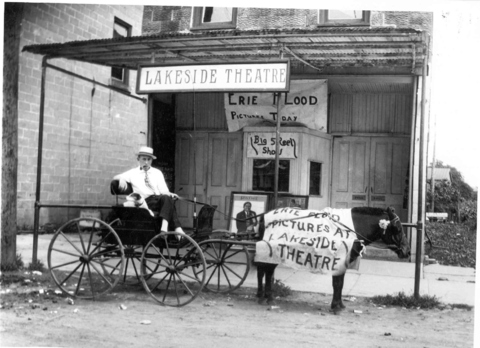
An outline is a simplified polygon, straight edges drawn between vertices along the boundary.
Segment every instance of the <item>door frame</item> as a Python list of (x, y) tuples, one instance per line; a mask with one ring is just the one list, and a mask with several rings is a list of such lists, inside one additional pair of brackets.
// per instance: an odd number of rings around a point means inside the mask
[[(366, 138), (370, 139), (368, 149), (368, 161), (366, 161), (368, 166), (368, 178), (366, 178), (368, 185), (367, 199), (366, 202), (367, 206), (372, 206), (372, 198), (371, 196), (376, 194), (371, 191), (373, 178), (372, 167), (372, 144), (375, 139), (389, 138), (400, 139), (406, 139), (406, 143), (411, 147), (410, 135), (395, 135), (395, 136), (388, 134), (373, 134), (359, 134), (339, 135), (333, 136), (331, 151), (330, 184), (329, 205), (333, 207), (335, 203), (334, 200), (334, 174), (335, 166), (334, 162), (335, 158), (335, 144), (342, 138)], [(410, 188), (408, 191), (408, 200), (405, 210), (404, 208), (405, 213), (403, 219), (408, 222), (411, 211), (410, 201), (412, 200)], [(411, 183), (410, 158), (411, 149), (407, 153), (408, 159), (406, 165), (409, 171), (408, 179)], [(392, 173), (390, 173), (390, 180), (392, 177)]]

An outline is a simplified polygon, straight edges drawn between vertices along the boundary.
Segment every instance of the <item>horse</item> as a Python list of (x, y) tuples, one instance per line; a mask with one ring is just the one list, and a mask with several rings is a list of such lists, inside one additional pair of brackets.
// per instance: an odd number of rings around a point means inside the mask
[[(351, 211), (351, 223), (353, 223), (353, 229), (343, 224), (339, 221), (333, 222), (338, 226), (345, 231), (354, 234), (355, 239), (350, 249), (347, 264), (351, 264), (363, 253), (364, 247), (376, 241), (381, 240), (402, 259), (410, 257), (410, 247), (401, 222), (399, 218), (395, 213), (393, 208), (356, 207), (351, 209), (340, 209), (346, 212)], [(274, 271), (278, 264), (253, 261), (257, 268), (257, 278), (258, 282), (257, 295), (259, 299), (259, 303), (264, 303), (273, 304), (272, 286)], [(333, 296), (331, 304), (331, 309), (335, 314), (346, 308), (342, 301), (342, 293), (346, 269), (337, 274), (332, 274)], [(269, 227), (266, 223), (263, 230), (262, 228), (260, 237), (264, 240), (263, 236), (265, 231)], [(265, 221), (268, 215), (280, 211), (278, 209), (265, 214)], [(279, 221), (274, 221), (269, 225), (274, 228)], [(263, 279), (265, 276), (265, 288), (263, 288)], [(283, 221), (284, 227), (289, 225)], [(329, 215), (324, 213), (323, 216)]]

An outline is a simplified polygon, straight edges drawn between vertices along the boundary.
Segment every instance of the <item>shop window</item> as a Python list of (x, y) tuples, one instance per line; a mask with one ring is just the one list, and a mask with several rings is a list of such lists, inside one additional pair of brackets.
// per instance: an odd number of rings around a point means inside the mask
[(319, 10), (319, 26), (366, 26), (370, 25), (370, 11), (354, 10)]
[[(258, 191), (267, 191), (272, 192), (274, 191), (275, 169), (275, 160), (254, 159), (253, 164), (253, 190)], [(290, 160), (279, 160), (279, 175), (278, 192), (288, 192), (289, 188)]]
[[(128, 88), (129, 78), (129, 73), (128, 69), (123, 68), (119, 67), (111, 67), (111, 77), (110, 82), (113, 86), (121, 88)], [(131, 31), (132, 27), (127, 23), (120, 19), (116, 17), (114, 19), (113, 38), (126, 37), (131, 37)]]
[(309, 195), (315, 195), (320, 196), (321, 194), (322, 171), (322, 163), (316, 162), (310, 162), (309, 183)]
[(227, 29), (236, 29), (237, 12), (237, 8), (225, 7), (194, 7), (193, 13), (193, 17), (192, 30)]

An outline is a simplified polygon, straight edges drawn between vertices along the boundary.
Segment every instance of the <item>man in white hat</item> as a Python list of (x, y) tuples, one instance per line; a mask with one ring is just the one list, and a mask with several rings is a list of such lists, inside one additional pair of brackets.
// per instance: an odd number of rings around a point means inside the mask
[(153, 149), (146, 146), (142, 146), (137, 155), (139, 166), (116, 176), (112, 179), (119, 181), (119, 189), (124, 190), (127, 188), (127, 183), (131, 184), (134, 191), (142, 196), (150, 209), (155, 212), (158, 212), (158, 216), (162, 218), (161, 231), (169, 231), (168, 226), (177, 232), (184, 233), (179, 222), (173, 200), (178, 199), (178, 195), (170, 192), (165, 181), (163, 173), (158, 169), (151, 167), (152, 161), (157, 158), (153, 154)]

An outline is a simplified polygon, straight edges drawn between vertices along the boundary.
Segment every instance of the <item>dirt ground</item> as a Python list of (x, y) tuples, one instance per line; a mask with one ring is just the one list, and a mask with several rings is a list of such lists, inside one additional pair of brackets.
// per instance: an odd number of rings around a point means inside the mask
[(1, 347), (163, 347), (320, 347), (379, 347), (383, 348), (394, 347), (473, 347), (474, 323), (474, 311), (465, 309), (422, 310), (375, 306), (368, 298), (345, 298), (346, 310), (337, 315), (329, 311), (331, 295), (294, 292), (291, 296), (277, 300), (276, 306), (259, 305), (252, 288), (241, 288), (230, 294), (203, 293), (191, 303), (181, 308), (164, 307), (158, 304), (138, 285), (118, 285), (113, 293), (109, 293), (100, 300), (75, 300), (72, 305), (64, 295), (55, 294), (54, 289), (38, 290), (18, 288), (2, 291), (0, 315)]

